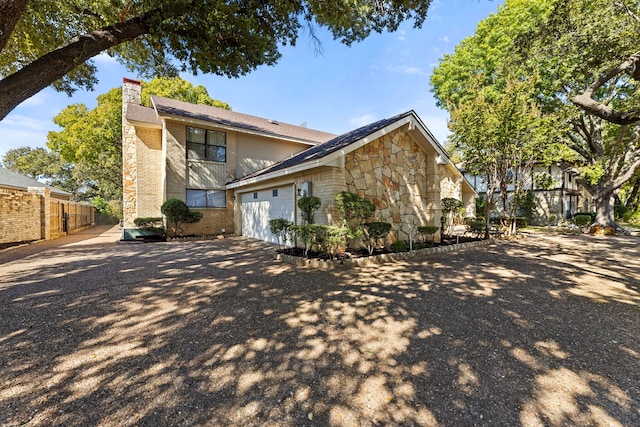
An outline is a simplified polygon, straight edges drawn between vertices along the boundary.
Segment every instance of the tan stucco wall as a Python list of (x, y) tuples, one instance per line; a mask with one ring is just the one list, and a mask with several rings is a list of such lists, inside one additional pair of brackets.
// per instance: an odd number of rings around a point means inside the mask
[(416, 228), (421, 225), (439, 225), (439, 216), (433, 215), (438, 213), (440, 208), (439, 197), (439, 175), (435, 165), (435, 153), (428, 155), (404, 130), (397, 130), (366, 145), (345, 156), (345, 173), (347, 189), (372, 200), (377, 206), (376, 220), (391, 223), (393, 228), (389, 239), (408, 239), (412, 226), (414, 235), (418, 234)]
[(309, 146), (296, 143), (271, 139), (255, 135), (238, 133), (234, 132), (236, 139), (237, 154), (236, 159), (236, 178), (240, 178), (284, 159), (309, 147)]

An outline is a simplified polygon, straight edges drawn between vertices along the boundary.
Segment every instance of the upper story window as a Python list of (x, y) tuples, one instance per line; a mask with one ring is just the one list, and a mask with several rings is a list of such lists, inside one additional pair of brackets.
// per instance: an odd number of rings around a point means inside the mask
[(187, 145), (187, 156), (189, 160), (202, 160), (218, 162), (226, 162), (226, 133), (192, 127), (187, 127), (187, 135), (186, 139)]

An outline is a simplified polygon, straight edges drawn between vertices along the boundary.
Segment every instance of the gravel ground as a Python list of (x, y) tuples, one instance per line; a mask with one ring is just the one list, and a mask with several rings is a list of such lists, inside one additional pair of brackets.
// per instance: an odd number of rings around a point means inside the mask
[(532, 235), (523, 240), (455, 253), (431, 255), (420, 260), (341, 271), (299, 269), (272, 259), (274, 246), (240, 238), (201, 242), (115, 244), (112, 234), (102, 239), (86, 234), (0, 252), (0, 426), (94, 426), (413, 426), (490, 425), (513, 426), (640, 426), (640, 238), (630, 237), (562, 237)]

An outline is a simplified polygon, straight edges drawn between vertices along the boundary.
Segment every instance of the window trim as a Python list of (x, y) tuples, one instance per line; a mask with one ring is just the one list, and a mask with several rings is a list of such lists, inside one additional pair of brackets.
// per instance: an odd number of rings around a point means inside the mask
[[(190, 188), (186, 188), (185, 193), (185, 198), (187, 206), (191, 209), (227, 209), (228, 205), (227, 200), (227, 190), (223, 189), (206, 189)], [(224, 193), (224, 206), (194, 206), (189, 204), (189, 199), (188, 195), (190, 191), (200, 191), (205, 192), (204, 199), (206, 204), (208, 200), (207, 192), (220, 192)]]
[[(185, 140), (186, 158), (189, 161), (203, 161), (219, 163), (227, 163), (227, 145), (226, 132), (196, 127), (194, 126), (186, 126)], [(209, 151), (206, 147), (216, 147), (219, 149), (224, 148), (224, 160), (219, 160), (217, 159), (213, 160), (207, 158)], [(194, 145), (200, 146), (204, 148), (204, 158), (192, 158), (189, 156), (190, 152), (190, 146)], [(204, 143), (194, 141), (190, 141), (189, 137), (190, 133), (190, 129), (204, 131)], [(210, 144), (209, 141), (209, 134), (218, 134), (224, 136), (224, 145)]]

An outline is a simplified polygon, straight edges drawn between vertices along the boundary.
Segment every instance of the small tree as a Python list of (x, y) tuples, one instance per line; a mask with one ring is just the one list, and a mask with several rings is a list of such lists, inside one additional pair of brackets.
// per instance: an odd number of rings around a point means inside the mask
[(386, 222), (371, 222), (364, 224), (365, 231), (368, 238), (367, 247), (370, 256), (375, 248), (377, 244), (379, 239), (384, 239), (389, 233), (391, 229), (392, 225)]
[(190, 210), (186, 203), (178, 199), (170, 198), (163, 203), (161, 207), (161, 213), (166, 217), (167, 223), (171, 223), (172, 226), (173, 236), (181, 235), (183, 231), (181, 225), (188, 223), (197, 223), (202, 219), (203, 214), (199, 212), (195, 212)]
[(301, 210), (303, 223), (306, 224), (314, 224), (314, 215), (321, 205), (321, 201), (320, 198), (312, 196), (304, 196), (299, 199), (297, 203), (298, 208)]
[(426, 242), (426, 236), (430, 235), (431, 237), (431, 243), (433, 244), (434, 240), (434, 236), (436, 232), (441, 228), (437, 226), (419, 226), (417, 231), (423, 235), (423, 242)]
[(463, 202), (457, 199), (453, 198), (443, 198), (441, 202), (442, 202), (442, 211), (444, 215), (448, 221), (448, 229), (447, 234), (451, 234), (451, 230), (453, 223), (454, 215), (458, 214), (464, 207)]
[(361, 238), (364, 232), (363, 227), (365, 221), (373, 216), (376, 208), (374, 203), (370, 200), (360, 196), (357, 194), (343, 191), (336, 195), (336, 207), (343, 218), (347, 226), (351, 231), (351, 238)]
[(288, 231), (292, 224), (291, 222), (286, 219), (282, 218), (275, 219), (271, 219), (269, 222), (270, 226), (270, 232), (277, 237), (279, 251), (281, 248), (281, 238), (284, 245), (286, 241), (286, 236)]

